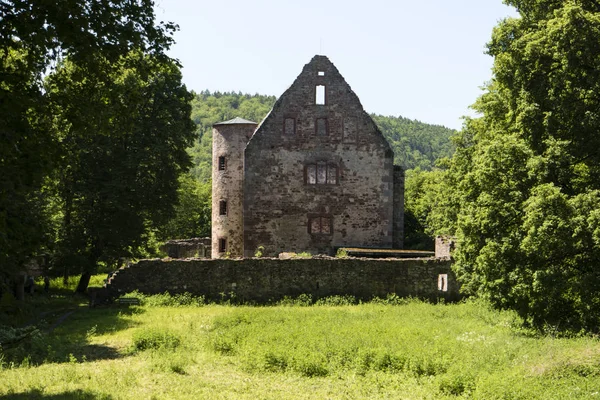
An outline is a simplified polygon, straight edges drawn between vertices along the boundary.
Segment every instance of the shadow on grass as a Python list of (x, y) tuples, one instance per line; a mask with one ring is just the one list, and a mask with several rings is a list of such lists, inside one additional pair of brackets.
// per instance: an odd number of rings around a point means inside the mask
[(137, 322), (130, 320), (132, 315), (143, 313), (143, 309), (136, 307), (129, 308), (116, 306), (112, 306), (99, 309), (90, 309), (84, 306), (79, 306), (62, 314), (58, 313), (50, 313), (46, 315), (47, 319), (42, 318), (37, 325), (40, 329), (40, 334), (13, 347), (4, 349), (5, 361), (20, 364), (25, 361), (30, 365), (39, 365), (45, 363), (56, 363), (71, 362), (75, 359), (80, 362), (118, 359), (128, 355), (122, 349), (103, 344), (97, 344), (91, 343), (95, 336), (115, 333), (136, 326)]
[(50, 399), (85, 400), (91, 400), (95, 399), (106, 400), (111, 400), (113, 396), (98, 393), (80, 390), (68, 391), (55, 394), (45, 394), (41, 391), (37, 389), (33, 389), (26, 392), (3, 395), (0, 395), (0, 400), (13, 400), (28, 399), (26, 400), (35, 399), (45, 399), (52, 400)]

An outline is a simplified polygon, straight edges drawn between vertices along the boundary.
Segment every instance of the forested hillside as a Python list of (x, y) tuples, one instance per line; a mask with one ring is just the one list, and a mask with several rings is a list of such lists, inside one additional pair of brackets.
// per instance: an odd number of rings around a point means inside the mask
[[(193, 147), (189, 151), (192, 156), (194, 165), (191, 171), (192, 175), (204, 183), (210, 180), (211, 170), (212, 127), (214, 123), (238, 117), (260, 122), (270, 110), (276, 99), (274, 96), (252, 95), (229, 92), (224, 93), (204, 91), (195, 95), (192, 104), (192, 118), (197, 126), (198, 139)], [(407, 169), (418, 167), (424, 170), (429, 170), (434, 166), (437, 159), (451, 156), (454, 150), (449, 138), (455, 132), (442, 126), (432, 125), (401, 117), (382, 116), (372, 114), (373, 118), (392, 147), (395, 154), (395, 163), (401, 165)]]

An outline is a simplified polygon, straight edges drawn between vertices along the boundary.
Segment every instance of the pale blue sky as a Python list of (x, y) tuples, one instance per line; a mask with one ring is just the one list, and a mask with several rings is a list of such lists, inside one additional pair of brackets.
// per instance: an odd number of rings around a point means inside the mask
[(485, 44), (490, 40), (492, 28), (503, 18), (516, 15), (516, 11), (506, 6), (499, 0), (375, 0), (365, 1), (345, 0), (253, 0), (216, 0), (212, 1), (156, 0), (157, 20), (172, 21), (181, 25), (170, 55), (180, 60), (183, 66), (184, 81), (190, 90), (200, 91), (205, 89), (280, 96), (291, 84), (314, 54), (324, 54), (334, 63), (359, 97), (366, 111), (386, 115), (400, 116), (459, 129), (462, 123), (461, 116), (474, 114), (469, 108), (481, 92), (480, 87), (491, 78), (492, 58), (484, 54)]

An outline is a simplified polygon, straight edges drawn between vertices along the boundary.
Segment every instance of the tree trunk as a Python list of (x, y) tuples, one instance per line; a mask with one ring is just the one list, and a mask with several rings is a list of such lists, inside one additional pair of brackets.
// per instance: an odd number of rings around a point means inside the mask
[(81, 276), (77, 287), (75, 291), (76, 293), (85, 294), (87, 290), (90, 280), (91, 276), (91, 272), (83, 272)]

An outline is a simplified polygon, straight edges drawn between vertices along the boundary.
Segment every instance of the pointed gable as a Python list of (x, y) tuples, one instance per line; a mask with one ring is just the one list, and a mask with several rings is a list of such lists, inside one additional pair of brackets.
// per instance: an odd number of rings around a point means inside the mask
[[(335, 66), (326, 56), (316, 55), (303, 69), (291, 86), (283, 93), (257, 129), (248, 146), (261, 146), (260, 142), (267, 141), (263, 145), (273, 145), (273, 138), (262, 140), (261, 136), (275, 136), (281, 145), (299, 143), (306, 143), (306, 148), (319, 148), (324, 145), (333, 145), (341, 143), (358, 145), (380, 141), (391, 153), (391, 148), (374, 122), (364, 110), (358, 97)], [(306, 141), (312, 140), (312, 144)]]

